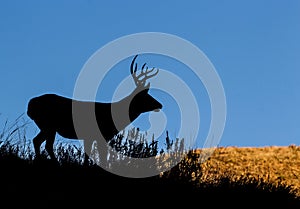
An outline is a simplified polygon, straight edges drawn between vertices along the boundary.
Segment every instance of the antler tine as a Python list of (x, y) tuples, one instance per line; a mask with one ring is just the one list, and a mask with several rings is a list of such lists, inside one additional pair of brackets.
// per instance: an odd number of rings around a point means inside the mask
[[(147, 70), (147, 73), (150, 73), (153, 72), (153, 70), (155, 69), (154, 67), (151, 69), (150, 70)], [(157, 73), (155, 74), (156, 75)], [(149, 69), (147, 68), (147, 69)], [(157, 69), (157, 70), (159, 70)]]
[(144, 69), (146, 65), (146, 63), (144, 63), (141, 70), (142, 74), (145, 74), (147, 71), (148, 67), (146, 67), (146, 71), (144, 71)]
[(135, 65), (135, 70), (134, 69), (133, 67), (136, 59), (138, 55), (135, 55), (135, 56), (132, 61), (131, 63), (130, 70), (131, 74), (135, 73), (134, 72), (135, 71), (136, 73), (137, 67), (137, 65)]
[[(137, 63), (135, 63), (135, 61), (138, 55), (135, 55), (135, 56), (131, 63), (130, 70), (132, 76), (137, 87), (138, 86), (145, 86), (146, 81), (150, 78), (153, 77), (158, 74), (159, 70), (158, 68), (157, 70), (154, 66), (152, 69), (148, 70), (148, 66), (147, 68), (146, 63), (144, 63), (141, 69), (141, 73), (137, 76), (136, 74), (137, 70)], [(155, 73), (152, 73), (154, 70), (156, 69), (156, 71)], [(151, 72), (152, 74), (150, 74)]]
[[(146, 82), (149, 78), (153, 77), (158, 74), (159, 71), (160, 70), (153, 67), (150, 71), (146, 71), (145, 73), (141, 73), (140, 75), (136, 76), (136, 79), (138, 83), (137, 84), (137, 85), (145, 87), (148, 87), (146, 86)], [(156, 70), (156, 72), (150, 75), (149, 76), (149, 72), (152, 72), (155, 68)], [(141, 79), (139, 78), (144, 77)]]
[[(152, 77), (153, 77), (158, 74), (159, 70), (158, 68), (157, 70), (154, 66), (152, 69), (148, 70), (148, 69), (147, 67), (146, 72), (143, 72), (137, 76), (136, 77), (137, 79), (141, 79), (139, 78), (144, 77), (140, 82), (144, 80), (146, 80)], [(154, 71), (156, 69), (156, 71), (156, 72), (150, 75), (148, 74)]]
[(139, 81), (136, 75), (137, 69), (137, 63), (136, 65), (135, 61), (138, 55), (135, 55), (135, 56), (132, 61), (131, 63), (130, 70), (132, 76), (134, 81), (137, 86), (139, 85)]
[[(159, 71), (160, 70), (154, 67), (150, 70), (146, 72), (148, 73), (146, 74), (144, 79), (142, 80), (146, 80), (152, 77), (153, 77), (158, 74)], [(156, 72), (150, 75), (147, 75), (152, 72), (153, 72), (154, 69), (156, 69)]]

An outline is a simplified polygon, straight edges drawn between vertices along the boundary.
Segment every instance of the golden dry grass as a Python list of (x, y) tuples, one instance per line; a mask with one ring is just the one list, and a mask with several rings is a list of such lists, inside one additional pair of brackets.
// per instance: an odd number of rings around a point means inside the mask
[[(262, 179), (267, 182), (278, 183), (284, 183), (290, 186), (297, 191), (297, 195), (300, 195), (300, 146), (291, 145), (283, 147), (279, 146), (259, 147), (222, 147), (216, 148), (210, 158), (201, 164), (203, 171), (201, 178), (204, 181), (214, 181), (225, 174), (230, 174), (232, 180), (236, 180), (246, 176), (258, 179)], [(197, 149), (196, 153), (201, 153), (201, 151)]]

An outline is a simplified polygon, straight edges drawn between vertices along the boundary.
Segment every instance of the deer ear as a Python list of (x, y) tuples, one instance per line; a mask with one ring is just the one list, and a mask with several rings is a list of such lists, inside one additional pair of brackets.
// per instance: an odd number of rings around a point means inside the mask
[(149, 89), (150, 87), (150, 81), (145, 87), (145, 89)]

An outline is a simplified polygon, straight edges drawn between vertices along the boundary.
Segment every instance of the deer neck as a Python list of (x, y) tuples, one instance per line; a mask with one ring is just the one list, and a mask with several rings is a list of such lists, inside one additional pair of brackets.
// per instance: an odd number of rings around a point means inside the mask
[(113, 103), (111, 108), (112, 110), (112, 116), (115, 124), (118, 130), (122, 130), (123, 129), (136, 119), (141, 113), (134, 108), (134, 106), (132, 107), (130, 103), (131, 103), (133, 96), (133, 94), (130, 95), (117, 102)]

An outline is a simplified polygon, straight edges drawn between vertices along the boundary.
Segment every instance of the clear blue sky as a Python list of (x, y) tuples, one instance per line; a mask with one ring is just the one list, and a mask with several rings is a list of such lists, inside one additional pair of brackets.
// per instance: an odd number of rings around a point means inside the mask
[[(73, 96), (73, 89), (78, 75), (84, 64), (91, 55), (102, 46), (113, 40), (126, 35), (142, 32), (162, 32), (176, 35), (189, 41), (203, 51), (213, 64), (222, 81), (226, 96), (227, 108), (227, 118), (224, 133), (219, 146), (259, 146), (300, 144), (300, 1), (279, 1), (275, 0), (263, 1), (258, 0), (248, 1), (208, 1), (100, 1), (90, 0), (88, 1), (0, 1), (0, 87), (1, 91), (0, 118), (2, 122), (8, 119), (12, 121), (19, 115), (25, 112), (28, 100), (32, 97), (48, 92), (53, 92), (69, 97)], [(129, 60), (124, 63), (126, 70), (123, 75), (127, 77)], [(208, 126), (204, 119), (203, 126), (205, 136)], [(171, 127), (171, 135), (176, 131), (177, 127)], [(155, 58), (148, 61), (155, 65)], [(207, 108), (201, 114), (205, 117)], [(28, 132), (28, 138), (35, 136)], [(210, 104), (200, 104), (207, 107)]]

